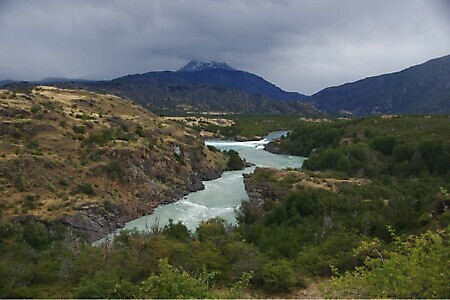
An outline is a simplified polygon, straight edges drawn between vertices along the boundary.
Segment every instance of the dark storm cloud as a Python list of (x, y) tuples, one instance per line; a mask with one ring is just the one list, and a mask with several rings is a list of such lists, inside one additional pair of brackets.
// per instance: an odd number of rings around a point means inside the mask
[(137, 1), (69, 1), (0, 1), (0, 80), (8, 78), (29, 80), (52, 76), (77, 77), (103, 79), (153, 70), (176, 70), (191, 59), (199, 59), (224, 61), (237, 68), (257, 73), (285, 89), (311, 93), (327, 86), (339, 84), (364, 77), (397, 70), (450, 52), (450, 42), (449, 1), (421, 1), (417, 0), (387, 1), (365, 1), (357, 0), (335, 1), (261, 1), (255, 0), (237, 1)]

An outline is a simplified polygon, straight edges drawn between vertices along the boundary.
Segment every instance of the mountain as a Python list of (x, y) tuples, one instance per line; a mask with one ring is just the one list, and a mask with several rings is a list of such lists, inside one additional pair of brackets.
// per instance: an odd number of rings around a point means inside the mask
[(192, 61), (179, 70), (174, 75), (189, 83), (207, 85), (217, 87), (236, 89), (251, 94), (260, 94), (272, 99), (287, 101), (297, 101), (304, 100), (306, 96), (296, 92), (286, 92), (275, 85), (256, 75), (248, 72), (236, 70), (225, 63), (214, 62)]
[(9, 86), (15, 86), (15, 84), (29, 85), (44, 84), (42, 85), (57, 83), (69, 82), (78, 83), (82, 83), (93, 82), (93, 80), (79, 79), (68, 78), (60, 77), (49, 77), (36, 81), (24, 81), (8, 80), (4, 80), (0, 81), (0, 88), (8, 85)]
[(62, 78), (49, 78), (36, 82), (25, 82), (11, 83), (7, 87), (11, 89), (23, 90), (34, 84), (43, 84), (54, 85), (65, 88), (75, 88), (79, 87), (97, 92), (112, 93), (128, 98), (159, 114), (219, 113), (228, 114), (304, 114), (309, 115), (319, 113), (309, 104), (301, 103), (307, 96), (294, 92), (286, 92), (261, 77), (251, 73), (237, 70), (224, 63), (218, 62), (192, 61), (177, 71), (148, 72), (141, 74), (128, 75), (108, 81), (87, 81)]
[(1, 81), (0, 82), (0, 88), (6, 85), (16, 82), (17, 81), (11, 80), (3, 80)]
[(110, 81), (84, 84), (61, 84), (62, 87), (75, 87), (79, 86), (93, 91), (105, 93), (111, 93), (126, 97), (142, 105), (151, 111), (156, 113), (165, 115), (180, 114), (202, 114), (206, 113), (235, 114), (302, 114), (309, 115), (318, 114), (318, 111), (310, 105), (298, 101), (292, 102), (275, 100), (263, 95), (251, 94), (235, 89), (188, 83), (178, 78), (174, 78), (170, 72), (162, 72), (158, 74), (153, 73), (140, 75), (132, 75)]
[(339, 86), (326, 88), (310, 97), (307, 101), (319, 109), (330, 113), (349, 112), (358, 115), (365, 115), (381, 113), (418, 113), (441, 114), (450, 113), (450, 54), (394, 73), (371, 77)]
[(113, 93), (131, 99), (152, 111), (161, 114), (211, 113), (254, 114), (317, 114), (317, 110), (310, 105), (301, 102), (306, 96), (296, 93), (284, 91), (271, 83), (256, 75), (246, 72), (236, 70), (224, 63), (197, 61), (192, 61), (178, 71), (149, 72), (141, 74), (128, 75), (108, 81), (88, 82), (61, 82), (57, 86), (74, 88), (79, 87), (98, 92)]
[(261, 77), (251, 73), (234, 69), (225, 63), (217, 62), (192, 61), (177, 71), (176, 76), (187, 82), (194, 84), (199, 84), (234, 89), (246, 92), (246, 93), (263, 95), (271, 99), (289, 101), (298, 101), (303, 100), (307, 97), (297, 92), (287, 92), (267, 81)]
[(190, 192), (204, 188), (202, 181), (219, 177), (226, 164), (225, 159), (220, 153), (209, 150), (202, 142), (197, 133), (176, 123), (157, 116), (129, 101), (111, 94), (102, 95), (78, 89), (70, 90), (44, 86), (37, 86), (24, 92), (0, 90), (0, 147), (2, 154), (0, 158), (0, 206), (3, 220), (21, 219), (30, 217), (45, 222), (49, 227), (63, 223), (86, 234), (93, 240), (123, 225), (125, 221), (150, 213), (159, 204), (174, 201)]
[(162, 72), (150, 72), (142, 74), (129, 75), (112, 80), (116, 82), (137, 83), (141, 84), (147, 81), (154, 81), (162, 83), (178, 84), (201, 85), (222, 88), (226, 88), (233, 89), (247, 93), (257, 95), (261, 95), (274, 100), (291, 101), (297, 101), (304, 100), (306, 96), (296, 92), (286, 92), (275, 85), (267, 81), (261, 77), (251, 73), (234, 69), (225, 63), (217, 62), (192, 61), (175, 72), (164, 71)]
[(46, 77), (48, 78), (44, 78), (38, 81), (35, 81), (35, 83), (40, 84), (49, 84), (53, 83), (70, 82), (83, 82), (81, 83), (88, 82), (93, 82), (93, 80), (82, 79), (74, 78), (55, 77)]

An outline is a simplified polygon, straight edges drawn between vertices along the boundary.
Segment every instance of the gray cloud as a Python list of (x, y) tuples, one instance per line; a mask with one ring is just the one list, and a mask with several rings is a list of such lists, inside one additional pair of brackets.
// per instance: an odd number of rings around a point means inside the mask
[(285, 89), (313, 93), (325, 87), (404, 68), (450, 52), (450, 1), (396, 0), (371, 1), (359, 0), (332, 0), (272, 1), (252, 0), (216, 1), (196, 0), (152, 1), (138, 0), (124, 1), (82, 0), (0, 1), (0, 80), (6, 78), (32, 80), (50, 76), (60, 76), (78, 78), (108, 79), (127, 74), (158, 70), (176, 70), (191, 59), (199, 59), (224, 61), (236, 68), (256, 73)]

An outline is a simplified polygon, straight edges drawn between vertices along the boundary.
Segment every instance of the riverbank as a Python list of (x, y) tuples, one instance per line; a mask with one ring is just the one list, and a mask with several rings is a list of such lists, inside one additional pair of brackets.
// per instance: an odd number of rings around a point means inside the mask
[(206, 140), (205, 144), (216, 148), (221, 151), (234, 150), (247, 162), (255, 166), (246, 168), (240, 171), (225, 171), (220, 178), (210, 181), (203, 182), (205, 189), (188, 195), (171, 204), (158, 206), (152, 214), (126, 223), (125, 228), (145, 231), (156, 226), (162, 227), (168, 224), (170, 218), (175, 222), (181, 221), (189, 230), (194, 231), (200, 222), (216, 217), (220, 217), (224, 219), (232, 225), (236, 225), (236, 215), (235, 211), (240, 208), (242, 201), (248, 201), (248, 196), (246, 192), (243, 179), (246, 174), (252, 173), (256, 167), (267, 167), (279, 169), (288, 168), (300, 168), (305, 158), (294, 156), (273, 154), (264, 150), (264, 145), (270, 141), (279, 137), (285, 135), (285, 131), (270, 133), (266, 138), (259, 140), (240, 142), (235, 141), (213, 140)]
[(50, 221), (44, 220), (30, 216), (24, 216), (16, 219), (17, 222), (25, 223), (30, 219), (44, 223), (51, 230), (55, 230), (61, 225), (65, 226), (76, 236), (81, 236), (89, 242), (97, 241), (120, 229), (123, 229), (128, 222), (153, 213), (158, 207), (176, 202), (190, 193), (202, 190), (205, 188), (202, 181), (208, 181), (220, 178), (223, 172), (222, 168), (205, 172), (202, 177), (195, 177), (199, 180), (196, 184), (192, 184), (189, 188), (178, 188), (161, 195), (157, 198), (145, 204), (138, 202), (131, 202), (115, 204), (107, 204), (106, 207), (95, 204), (88, 204), (75, 208), (75, 212), (69, 215), (64, 215), (60, 218)]

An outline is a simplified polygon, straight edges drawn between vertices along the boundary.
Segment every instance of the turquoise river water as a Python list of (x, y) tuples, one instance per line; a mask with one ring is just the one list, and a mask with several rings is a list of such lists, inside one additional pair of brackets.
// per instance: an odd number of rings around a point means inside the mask
[(228, 171), (223, 173), (222, 177), (214, 180), (204, 182), (205, 189), (191, 193), (176, 202), (170, 204), (158, 206), (153, 213), (131, 221), (126, 223), (124, 228), (129, 230), (134, 229), (145, 231), (157, 226), (162, 227), (168, 223), (170, 218), (175, 222), (180, 221), (193, 231), (201, 221), (216, 217), (220, 217), (232, 224), (236, 224), (236, 209), (238, 209), (242, 201), (247, 201), (248, 197), (244, 187), (243, 178), (243, 174), (253, 172), (256, 166), (260, 167), (271, 167), (281, 169), (289, 167), (296, 168), (300, 168), (305, 158), (296, 156), (273, 154), (264, 150), (264, 145), (271, 140), (278, 138), (287, 133), (281, 131), (272, 133), (262, 140), (257, 141), (241, 142), (218, 140), (207, 140), (204, 144), (213, 146), (221, 150), (227, 150), (232, 149), (238, 151), (240, 155), (255, 166), (247, 168), (241, 171)]

